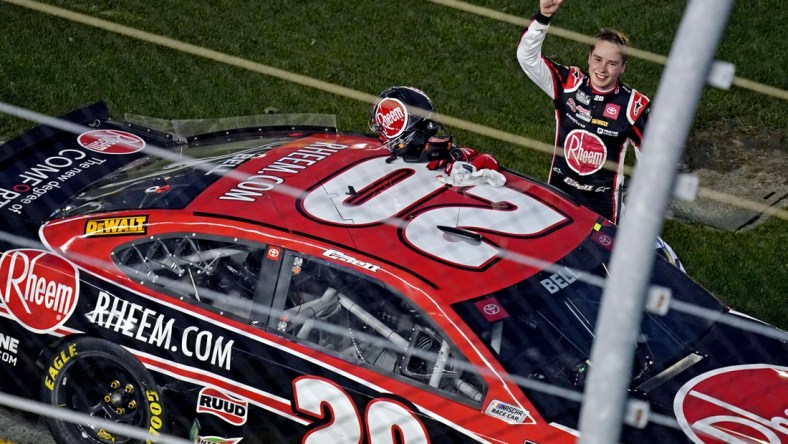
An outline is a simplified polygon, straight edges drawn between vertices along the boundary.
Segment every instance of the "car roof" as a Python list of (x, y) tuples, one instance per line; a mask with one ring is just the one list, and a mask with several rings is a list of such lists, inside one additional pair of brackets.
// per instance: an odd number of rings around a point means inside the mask
[[(197, 214), (249, 222), (282, 230), (296, 236), (322, 242), (350, 257), (366, 263), (407, 273), (444, 294), (446, 302), (452, 303), (502, 288), (520, 281), (567, 255), (590, 234), (598, 219), (597, 215), (576, 205), (551, 188), (532, 179), (505, 170), (506, 185), (500, 188), (484, 185), (466, 187), (450, 186), (439, 182), (440, 170), (430, 171), (424, 163), (407, 163), (400, 158), (393, 160), (376, 138), (364, 134), (294, 134), (292, 140), (224, 170), (225, 174), (200, 193), (184, 210)], [(496, 249), (494, 257), (471, 258), (483, 247)]]

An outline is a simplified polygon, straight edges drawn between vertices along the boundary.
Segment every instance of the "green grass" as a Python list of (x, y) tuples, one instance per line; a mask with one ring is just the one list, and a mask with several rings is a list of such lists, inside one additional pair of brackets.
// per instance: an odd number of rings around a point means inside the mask
[[(372, 94), (399, 83), (421, 87), (431, 96), (439, 112), (549, 143), (553, 134), (553, 113), (549, 99), (522, 74), (513, 55), (521, 28), (423, 1), (317, 1), (141, 0), (111, 1), (51, 0), (47, 3)], [(0, 22), (5, 33), (0, 43), (0, 100), (54, 116), (97, 100), (106, 100), (117, 119), (127, 112), (166, 118), (201, 118), (262, 113), (269, 106), (284, 112), (337, 113), (340, 130), (366, 131), (367, 104), (135, 40), (1, 2)], [(772, 221), (746, 233), (733, 234), (667, 221), (664, 236), (683, 258), (692, 276), (736, 308), (786, 328), (788, 324), (786, 245), (788, 226), (785, 221)], [(778, 23), (788, 23), (788, 9), (778, 0), (737, 2), (716, 57), (736, 64), (738, 76), (785, 89), (788, 46)], [(567, 2), (554, 20), (555, 25), (590, 35), (603, 26), (616, 26), (631, 35), (635, 47), (667, 55), (687, 1), (608, 0), (592, 2)], [(735, 117), (744, 125), (776, 131), (784, 141), (788, 132), (785, 101), (736, 88), (726, 91), (707, 89), (701, 99), (693, 129), (701, 130)], [(548, 174), (549, 155), (451, 128), (460, 142), (495, 153), (508, 166), (543, 179)], [(632, 59), (624, 80), (654, 98), (663, 66)], [(544, 51), (564, 63), (584, 66), (587, 46), (549, 36)], [(538, 1), (474, 0), (475, 4), (522, 17), (531, 17)], [(31, 122), (0, 115), (0, 138), (8, 138), (32, 126)]]

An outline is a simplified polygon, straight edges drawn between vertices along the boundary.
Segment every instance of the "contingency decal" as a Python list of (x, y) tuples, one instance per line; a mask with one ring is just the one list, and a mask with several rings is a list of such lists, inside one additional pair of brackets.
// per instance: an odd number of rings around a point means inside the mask
[(236, 444), (240, 442), (243, 438), (242, 437), (234, 438), (227, 438), (215, 436), (198, 436), (195, 444)]
[(507, 422), (517, 424), (522, 424), (529, 420), (529, 423), (536, 423), (531, 417), (529, 411), (517, 406), (496, 400), (490, 402), (485, 410), (485, 413), (491, 416), (497, 417)]
[(339, 260), (358, 267), (363, 268), (367, 270), (372, 272), (376, 272), (380, 270), (380, 266), (372, 264), (367, 262), (361, 261), (353, 257), (332, 249), (323, 251), (322, 255), (329, 258)]
[(4, 252), (0, 258), (0, 306), (4, 306), (13, 318), (17, 320), (24, 328), (35, 333), (45, 333), (55, 330), (68, 320), (75, 310), (79, 296), (79, 272), (72, 263), (61, 257), (45, 251), (30, 249), (16, 249)]
[(114, 130), (95, 130), (80, 134), (77, 140), (80, 146), (95, 152), (106, 154), (119, 155), (131, 154), (142, 150), (147, 145), (141, 137), (124, 131)]
[(199, 393), (196, 411), (199, 413), (206, 413), (214, 415), (231, 424), (238, 426), (245, 424), (247, 420), (248, 402), (210, 387), (203, 387)]
[(84, 231), (87, 237), (104, 236), (131, 235), (134, 234), (146, 234), (148, 215), (134, 216), (108, 218), (88, 219), (86, 223)]
[(279, 260), (279, 258), (281, 254), (281, 249), (277, 247), (269, 247), (266, 254), (265, 258), (271, 260), (275, 261)]
[(474, 306), (478, 309), (488, 322), (495, 322), (508, 317), (508, 312), (501, 306), (496, 297), (493, 296), (474, 302)]
[(728, 367), (719, 369), (700, 375), (689, 381), (680, 389), (674, 400), (674, 411), (681, 427), (694, 443), (703, 444), (722, 443), (751, 443), (778, 444), (788, 442), (788, 367), (781, 367), (764, 364), (754, 364)]

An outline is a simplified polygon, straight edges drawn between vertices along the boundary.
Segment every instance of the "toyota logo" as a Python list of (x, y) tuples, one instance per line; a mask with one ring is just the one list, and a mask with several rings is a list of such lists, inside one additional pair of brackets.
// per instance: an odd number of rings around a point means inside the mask
[(495, 315), (499, 313), (501, 309), (498, 305), (490, 303), (491, 304), (486, 304), (483, 308), (484, 313), (488, 315)]

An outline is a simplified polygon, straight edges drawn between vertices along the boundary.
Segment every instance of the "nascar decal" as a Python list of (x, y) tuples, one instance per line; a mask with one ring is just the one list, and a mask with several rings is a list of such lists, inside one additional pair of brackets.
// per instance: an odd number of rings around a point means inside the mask
[(698, 376), (688, 382), (679, 390), (674, 401), (674, 412), (683, 431), (697, 444), (730, 443), (753, 443), (778, 444), (788, 442), (788, 368), (761, 364), (721, 368)]
[(399, 100), (395, 98), (384, 98), (377, 103), (374, 111), (375, 121), (380, 131), (382, 131), (386, 138), (391, 139), (401, 135), (407, 126), (409, 117), (405, 105)]
[(507, 422), (515, 424), (522, 424), (529, 420), (528, 423), (535, 424), (535, 420), (530, 415), (529, 411), (517, 406), (496, 400), (492, 400), (488, 405), (484, 412), (485, 413), (491, 416), (499, 418)]
[(219, 197), (220, 200), (232, 200), (248, 202), (255, 202), (257, 198), (262, 197), (264, 192), (272, 190), (277, 186), (283, 183), (288, 175), (296, 174), (314, 164), (343, 149), (348, 148), (348, 145), (327, 143), (328, 142), (315, 142), (295, 151), (275, 161), (243, 180)]
[(603, 166), (607, 157), (607, 152), (606, 147), (601, 139), (596, 135), (587, 131), (577, 129), (570, 132), (567, 136), (564, 145), (564, 155), (567, 163), (571, 169), (582, 176), (590, 175), (600, 170)]
[(4, 177), (0, 178), (3, 184), (0, 188), (0, 208), (4, 208), (16, 214), (22, 214), (23, 208), (53, 190), (60, 189), (63, 184), (85, 170), (95, 165), (102, 165), (106, 160), (93, 157), (88, 158), (84, 151), (69, 148), (58, 151), (55, 155), (49, 156), (32, 166), (21, 172), (15, 177)]
[(191, 325), (180, 328), (175, 328), (175, 320), (144, 306), (127, 301), (101, 290), (94, 310), (87, 314), (87, 318), (96, 325), (160, 348), (208, 363), (230, 371), (231, 365), (233, 339), (228, 340), (224, 337)]
[(79, 296), (79, 272), (72, 263), (61, 257), (45, 251), (29, 249), (17, 249), (4, 252), (0, 258), (0, 303), (25, 329), (37, 333), (46, 333), (54, 330), (63, 325), (74, 312)]
[(244, 400), (209, 387), (204, 387), (200, 392), (198, 396), (198, 402), (196, 410), (199, 413), (206, 413), (214, 415), (231, 424), (238, 426), (245, 424), (247, 420), (248, 403)]
[(141, 137), (124, 131), (114, 130), (94, 130), (79, 135), (77, 141), (80, 146), (92, 151), (105, 154), (120, 155), (131, 154), (142, 150), (147, 145)]
[(85, 223), (85, 235), (89, 237), (98, 236), (117, 236), (127, 234), (143, 234), (147, 233), (148, 216), (128, 216), (126, 217), (111, 217), (99, 219), (88, 219)]
[(1, 333), (0, 334), (0, 363), (8, 364), (12, 366), (16, 366), (19, 340), (11, 336)]

